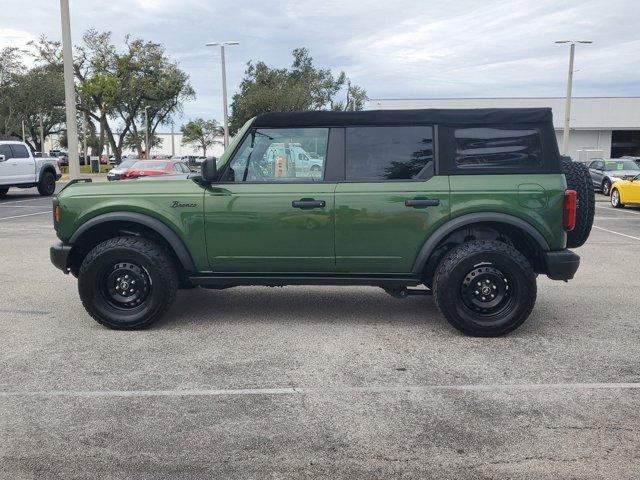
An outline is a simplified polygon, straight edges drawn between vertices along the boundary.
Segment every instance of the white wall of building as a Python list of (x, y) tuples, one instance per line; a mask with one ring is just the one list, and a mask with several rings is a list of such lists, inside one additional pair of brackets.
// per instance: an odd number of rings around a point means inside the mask
[[(592, 152), (591, 156), (611, 157), (612, 130), (640, 130), (640, 97), (577, 97), (572, 99), (571, 114), (571, 127), (568, 154), (575, 159), (580, 159), (587, 155), (587, 150), (601, 151), (601, 153)], [(366, 106), (371, 110), (380, 109), (457, 108), (525, 108), (548, 107), (552, 109), (554, 126), (559, 145), (562, 145), (565, 104), (565, 98), (449, 98), (445, 99), (371, 99)]]

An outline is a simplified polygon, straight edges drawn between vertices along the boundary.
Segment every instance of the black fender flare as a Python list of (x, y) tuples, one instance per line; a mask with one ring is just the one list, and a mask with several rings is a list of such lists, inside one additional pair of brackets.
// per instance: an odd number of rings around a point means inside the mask
[(163, 238), (170, 245), (184, 269), (188, 272), (196, 272), (197, 270), (190, 253), (187, 247), (177, 233), (163, 222), (152, 216), (134, 212), (110, 212), (93, 217), (78, 228), (69, 240), (69, 244), (73, 245), (82, 235), (94, 227), (98, 225), (111, 222), (122, 221), (140, 224), (151, 229)]
[(534, 226), (522, 219), (508, 214), (493, 212), (475, 213), (466, 214), (453, 218), (442, 225), (426, 240), (417, 256), (412, 269), (412, 273), (417, 274), (421, 274), (431, 255), (441, 241), (449, 234), (465, 226), (477, 223), (488, 222), (505, 224), (519, 228), (528, 234), (539, 246), (544, 253), (550, 250), (548, 243), (544, 237)]

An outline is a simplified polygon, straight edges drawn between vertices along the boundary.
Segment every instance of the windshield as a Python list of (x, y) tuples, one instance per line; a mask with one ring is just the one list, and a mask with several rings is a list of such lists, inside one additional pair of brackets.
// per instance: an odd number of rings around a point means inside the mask
[(133, 164), (137, 162), (137, 160), (133, 159), (126, 159), (122, 161), (116, 168), (128, 168), (132, 166)]
[(640, 171), (640, 167), (632, 160), (621, 160), (617, 161), (605, 161), (605, 170), (609, 171), (622, 170), (636, 170)]
[(144, 160), (142, 161), (137, 161), (133, 164), (131, 168), (135, 169), (148, 170), (163, 170), (167, 167), (168, 161), (152, 161)]

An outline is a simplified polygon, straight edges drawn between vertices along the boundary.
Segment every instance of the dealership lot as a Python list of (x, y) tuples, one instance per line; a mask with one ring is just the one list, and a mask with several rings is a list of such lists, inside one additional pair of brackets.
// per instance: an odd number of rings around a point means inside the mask
[(64, 276), (48, 262), (48, 248), (55, 240), (50, 217), (50, 199), (40, 197), (32, 190), (16, 190), (0, 201), (0, 249), (2, 256), (0, 311), (0, 477), (84, 477), (88, 476), (151, 477), (175, 474), (184, 477), (278, 478), (329, 475), (334, 477), (535, 478), (631, 478), (640, 476), (640, 378), (638, 293), (640, 289), (640, 208), (615, 210), (599, 194), (595, 226), (588, 243), (578, 250), (583, 262), (575, 280), (566, 284), (539, 278), (539, 299), (531, 317), (520, 329), (505, 338), (468, 339), (447, 325), (429, 297), (392, 298), (377, 288), (300, 287), (181, 291), (170, 313), (152, 329), (133, 333), (106, 330), (88, 316), (79, 301), (74, 277)]

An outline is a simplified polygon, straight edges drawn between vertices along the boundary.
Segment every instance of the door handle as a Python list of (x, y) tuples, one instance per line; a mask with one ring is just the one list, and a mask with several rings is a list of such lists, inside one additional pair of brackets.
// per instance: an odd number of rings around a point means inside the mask
[(411, 199), (409, 200), (405, 200), (405, 206), (408, 207), (417, 208), (433, 206), (440, 206), (440, 199)]
[(306, 199), (302, 199), (297, 201), (292, 201), (292, 207), (295, 208), (305, 209), (322, 208), (326, 207), (326, 202), (323, 200)]

